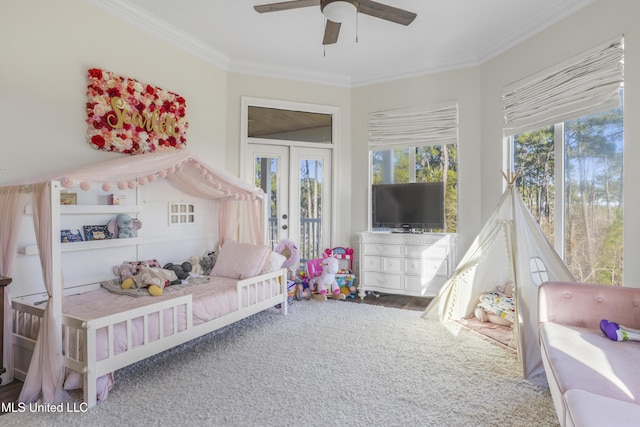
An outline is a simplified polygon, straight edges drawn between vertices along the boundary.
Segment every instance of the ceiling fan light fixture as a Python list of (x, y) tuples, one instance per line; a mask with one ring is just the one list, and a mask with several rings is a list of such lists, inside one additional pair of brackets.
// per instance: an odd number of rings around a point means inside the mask
[(326, 19), (337, 23), (341, 23), (350, 19), (354, 18), (358, 11), (358, 7), (359, 5), (357, 0), (328, 0), (321, 3), (321, 10)]

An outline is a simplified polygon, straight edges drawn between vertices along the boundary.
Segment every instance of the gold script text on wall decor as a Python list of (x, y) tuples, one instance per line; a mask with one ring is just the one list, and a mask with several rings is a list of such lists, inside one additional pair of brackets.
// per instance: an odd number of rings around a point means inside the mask
[(107, 122), (112, 128), (117, 129), (122, 128), (124, 124), (131, 124), (144, 129), (148, 132), (152, 131), (174, 137), (178, 137), (179, 133), (176, 129), (177, 119), (166, 113), (162, 119), (157, 111), (149, 112), (139, 112), (135, 110), (129, 113), (125, 108), (127, 104), (119, 97), (112, 97), (111, 104), (114, 114), (109, 114), (107, 118)]

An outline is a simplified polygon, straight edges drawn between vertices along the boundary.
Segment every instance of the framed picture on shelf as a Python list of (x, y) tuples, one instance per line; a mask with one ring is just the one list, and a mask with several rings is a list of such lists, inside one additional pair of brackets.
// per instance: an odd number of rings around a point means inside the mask
[(84, 239), (87, 241), (112, 239), (112, 234), (108, 229), (108, 225), (87, 225), (83, 226), (84, 234)]
[(62, 193), (61, 191), (60, 196), (60, 204), (63, 205), (77, 205), (77, 193)]
[(68, 229), (66, 230), (61, 230), (61, 243), (78, 242), (84, 241), (83, 240), (82, 234), (79, 229)]

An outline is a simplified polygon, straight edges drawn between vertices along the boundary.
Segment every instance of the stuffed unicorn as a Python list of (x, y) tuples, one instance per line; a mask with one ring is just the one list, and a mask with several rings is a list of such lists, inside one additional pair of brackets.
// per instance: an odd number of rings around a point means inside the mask
[(321, 276), (309, 279), (309, 288), (312, 292), (316, 292), (325, 298), (329, 289), (334, 299), (344, 299), (345, 295), (341, 293), (340, 287), (337, 282), (335, 276), (339, 269), (339, 264), (338, 260), (332, 256), (325, 256), (321, 263), (322, 271)]

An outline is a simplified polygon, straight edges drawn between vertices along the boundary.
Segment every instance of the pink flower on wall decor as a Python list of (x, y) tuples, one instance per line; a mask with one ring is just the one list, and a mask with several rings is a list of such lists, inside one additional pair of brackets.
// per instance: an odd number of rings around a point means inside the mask
[(96, 149), (121, 153), (136, 154), (185, 148), (188, 124), (185, 113), (186, 103), (184, 98), (177, 94), (128, 78), (116, 76), (112, 73), (96, 68), (88, 69), (87, 102), (86, 106), (88, 129), (87, 139), (91, 146)]

